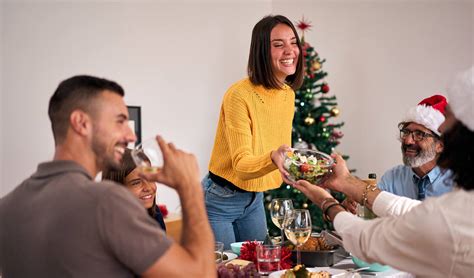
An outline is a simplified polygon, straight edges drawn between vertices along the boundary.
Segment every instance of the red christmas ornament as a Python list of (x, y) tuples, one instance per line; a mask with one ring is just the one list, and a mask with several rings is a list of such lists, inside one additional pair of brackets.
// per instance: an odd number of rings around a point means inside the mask
[(309, 48), (311, 47), (309, 43), (305, 42), (304, 43), (302, 46), (303, 51), (305, 51)]
[(324, 123), (326, 120), (326, 118), (324, 116), (320, 116), (319, 120), (321, 120), (319, 121)]
[(334, 131), (332, 132), (332, 136), (334, 139), (338, 139), (343, 137), (343, 133), (340, 131)]
[(325, 93), (329, 92), (330, 91), (330, 87), (326, 84), (323, 84), (321, 88), (322, 92)]
[(162, 204), (159, 204), (158, 207), (163, 217), (163, 218), (167, 217), (168, 213), (169, 213), (167, 209), (166, 205)]

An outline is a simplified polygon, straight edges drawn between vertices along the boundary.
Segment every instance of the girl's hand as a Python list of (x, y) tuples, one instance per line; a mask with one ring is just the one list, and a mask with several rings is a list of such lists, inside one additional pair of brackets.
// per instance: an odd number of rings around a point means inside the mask
[(271, 157), (272, 161), (278, 168), (281, 174), (282, 178), (284, 182), (290, 185), (292, 185), (295, 183), (288, 179), (289, 175), (289, 174), (284, 167), (284, 163), (286, 154), (286, 152), (291, 151), (290, 147), (286, 145), (281, 145), (278, 149), (271, 152)]

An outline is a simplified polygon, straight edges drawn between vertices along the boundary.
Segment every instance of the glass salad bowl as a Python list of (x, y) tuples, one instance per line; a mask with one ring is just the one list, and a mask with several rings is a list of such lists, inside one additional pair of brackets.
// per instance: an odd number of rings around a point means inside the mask
[(305, 149), (292, 149), (286, 153), (284, 164), (284, 168), (290, 173), (289, 179), (294, 182), (298, 180), (305, 180), (313, 184), (321, 184), (327, 179), (332, 172), (332, 169), (335, 163), (333, 158), (327, 154), (315, 150)]

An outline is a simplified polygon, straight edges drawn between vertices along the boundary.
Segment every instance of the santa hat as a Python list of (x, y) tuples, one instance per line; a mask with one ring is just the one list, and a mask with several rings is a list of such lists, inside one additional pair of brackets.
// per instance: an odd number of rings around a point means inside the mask
[(450, 99), (450, 106), (451, 110), (456, 118), (472, 131), (474, 132), (474, 66), (469, 69), (463, 72), (458, 74), (454, 79), (447, 91)]
[(444, 122), (445, 118), (444, 114), (447, 103), (446, 98), (441, 95), (434, 95), (424, 99), (416, 106), (409, 109), (404, 118), (402, 122), (413, 122), (424, 126), (429, 129), (436, 134), (440, 136), (440, 132), (438, 130), (439, 126)]

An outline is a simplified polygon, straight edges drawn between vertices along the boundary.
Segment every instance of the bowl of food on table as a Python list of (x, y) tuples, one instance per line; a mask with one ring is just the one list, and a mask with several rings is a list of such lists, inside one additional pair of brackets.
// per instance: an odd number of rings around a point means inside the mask
[[(324, 267), (331, 266), (335, 264), (345, 258), (349, 255), (342, 247), (328, 244), (324, 237), (317, 235), (313, 234), (300, 248), (301, 260), (301, 264), (310, 267)], [(286, 246), (292, 251), (292, 258), (293, 262), (296, 262), (296, 247), (290, 243)]]
[(335, 163), (333, 158), (329, 155), (316, 150), (306, 149), (296, 149), (294, 148), (286, 153), (284, 163), (284, 168), (288, 171), (290, 180), (294, 182), (298, 180), (305, 180), (313, 184), (320, 184), (326, 180), (332, 172), (332, 169)]

